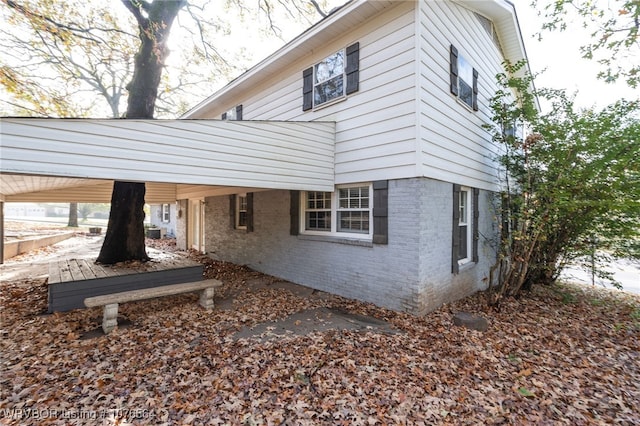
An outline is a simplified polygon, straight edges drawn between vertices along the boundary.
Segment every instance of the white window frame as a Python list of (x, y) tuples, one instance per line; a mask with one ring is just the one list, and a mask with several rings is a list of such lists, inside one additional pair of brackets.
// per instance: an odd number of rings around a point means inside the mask
[[(473, 235), (473, 208), (472, 204), (473, 200), (472, 193), (472, 189), (468, 187), (461, 187), (459, 194), (459, 220), (458, 227), (466, 226), (466, 256), (458, 260), (458, 265), (463, 265), (472, 262), (473, 243), (472, 240)], [(463, 246), (459, 246), (459, 250), (461, 250)]]
[(162, 222), (164, 223), (168, 223), (171, 221), (170, 212), (170, 204), (162, 204), (161, 207), (161, 214)]
[[(326, 57), (321, 61), (313, 65), (313, 80), (312, 99), (314, 108), (331, 104), (346, 97), (346, 89), (347, 81), (346, 74), (347, 62), (346, 49), (341, 49)], [(316, 102), (316, 88), (333, 79), (337, 79), (339, 76), (342, 81), (342, 94), (322, 102)], [(317, 71), (319, 66), (339, 54), (342, 54), (342, 73), (331, 76), (328, 78), (320, 80)]]
[(246, 222), (247, 206), (247, 193), (241, 194), (236, 194), (235, 201), (235, 221), (234, 221), (236, 229), (242, 229), (246, 231), (247, 227), (246, 223), (243, 225), (240, 224), (240, 218), (243, 211), (245, 214), (245, 222)]
[[(307, 204), (309, 192), (302, 192), (300, 199), (300, 233), (304, 235), (311, 235), (326, 236), (364, 240), (372, 240), (373, 236), (373, 185), (370, 183), (355, 183), (357, 184), (338, 185), (331, 194), (331, 202), (330, 213), (331, 229), (324, 231), (307, 229), (306, 218), (307, 211), (317, 211), (317, 209), (308, 209)], [(339, 231), (339, 222), (340, 212), (351, 212), (354, 211), (368, 211), (368, 230), (364, 232), (355, 232)], [(348, 208), (340, 208), (339, 206), (341, 189), (356, 188), (362, 187), (368, 187), (368, 207)]]
[[(457, 97), (460, 102), (467, 107), (473, 110), (473, 67), (459, 51), (457, 59), (458, 79), (458, 95)], [(469, 90), (470, 94), (468, 101), (464, 99), (462, 95), (463, 91), (463, 84), (467, 86)], [(463, 75), (468, 72), (467, 76)]]

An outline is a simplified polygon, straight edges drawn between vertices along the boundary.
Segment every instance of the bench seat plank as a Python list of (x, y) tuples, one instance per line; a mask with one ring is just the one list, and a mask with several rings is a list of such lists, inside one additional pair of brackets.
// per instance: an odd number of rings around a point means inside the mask
[(104, 295), (89, 297), (84, 300), (85, 307), (89, 307), (106, 306), (104, 305), (136, 301), (172, 295), (197, 291), (221, 286), (221, 281), (214, 279), (208, 279), (194, 282), (169, 285), (137, 290), (128, 291)]

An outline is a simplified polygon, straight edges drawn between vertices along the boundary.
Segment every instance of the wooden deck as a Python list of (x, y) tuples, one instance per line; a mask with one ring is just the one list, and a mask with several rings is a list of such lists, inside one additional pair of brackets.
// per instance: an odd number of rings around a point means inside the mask
[(152, 261), (110, 265), (99, 265), (94, 263), (93, 259), (64, 259), (49, 263), (49, 300), (48, 308), (49, 312), (70, 310), (84, 307), (84, 298), (125, 291), (144, 289), (158, 286), (203, 280), (203, 265), (199, 263), (171, 253), (162, 253), (161, 256), (152, 256)]

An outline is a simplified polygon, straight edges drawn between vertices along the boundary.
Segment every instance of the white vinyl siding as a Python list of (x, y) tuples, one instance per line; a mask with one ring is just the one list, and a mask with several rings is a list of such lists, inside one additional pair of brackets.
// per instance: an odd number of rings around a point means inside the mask
[[(417, 151), (415, 122), (416, 118), (415, 63), (415, 15), (412, 2), (397, 2), (386, 13), (374, 17), (361, 26), (353, 28), (351, 32), (340, 35), (331, 43), (322, 46), (282, 73), (261, 80), (259, 87), (251, 86), (236, 102), (244, 104), (243, 119), (249, 120), (336, 121), (335, 168), (335, 184), (415, 176), (416, 171)], [(302, 111), (302, 71), (341, 49), (358, 41), (360, 47), (359, 74), (359, 91), (347, 96), (344, 101), (325, 106), (314, 111)], [(216, 116), (221, 112), (214, 110), (210, 113)]]
[[(496, 190), (495, 149), (488, 134), (481, 126), (491, 120), (487, 101), (496, 92), (495, 75), (501, 71), (502, 56), (494, 42), (473, 12), (453, 2), (418, 2), (421, 20), (419, 45), (420, 69), (420, 116), (421, 157), (420, 164), (423, 176), (451, 182), (459, 181), (467, 185), (492, 190)], [(449, 92), (449, 50), (452, 43), (460, 53), (479, 73), (478, 112), (473, 112), (466, 108), (462, 108), (458, 100)]]
[(98, 179), (112, 179), (151, 182), (165, 182), (279, 189), (332, 190), (334, 185), (334, 123), (257, 122), (206, 120), (144, 120), (2, 119), (2, 149), (0, 153), (0, 172)]
[[(261, 75), (261, 79), (250, 80), (242, 90), (239, 86), (221, 95), (244, 105), (244, 118), (248, 120), (327, 121), (336, 122), (335, 157), (335, 184), (421, 176), (491, 190), (496, 190), (495, 149), (482, 125), (490, 121), (487, 99), (495, 92), (495, 75), (501, 71), (502, 55), (494, 42), (474, 13), (457, 2), (442, 2), (397, 2), (386, 6), (385, 11), (345, 31), (336, 31), (333, 41), (319, 45), (314, 44), (315, 40), (308, 40), (300, 46), (308, 46), (306, 55), (281, 70)], [(302, 72), (337, 51), (355, 42), (359, 42), (359, 91), (338, 102), (314, 110), (302, 111)], [(449, 50), (452, 43), (479, 73), (478, 88), (479, 112), (465, 108), (449, 89)], [(212, 103), (201, 111), (214, 117), (221, 112)]]

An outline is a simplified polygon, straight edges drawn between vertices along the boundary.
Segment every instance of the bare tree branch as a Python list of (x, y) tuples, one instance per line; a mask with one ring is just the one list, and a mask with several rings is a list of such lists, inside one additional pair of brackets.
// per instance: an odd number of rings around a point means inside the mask
[(324, 18), (328, 17), (327, 13), (325, 13), (319, 5), (316, 0), (309, 0), (316, 10), (318, 14)]

